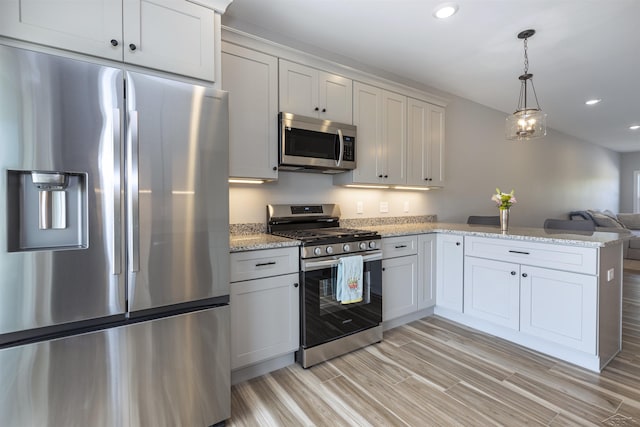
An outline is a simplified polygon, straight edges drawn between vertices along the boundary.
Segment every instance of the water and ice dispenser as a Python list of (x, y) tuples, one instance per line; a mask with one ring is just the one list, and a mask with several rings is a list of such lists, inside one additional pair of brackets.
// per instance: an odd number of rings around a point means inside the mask
[(8, 246), (9, 252), (41, 250), (72, 249), (86, 248), (88, 244), (88, 217), (87, 183), (86, 174), (82, 173), (59, 171), (8, 171)]

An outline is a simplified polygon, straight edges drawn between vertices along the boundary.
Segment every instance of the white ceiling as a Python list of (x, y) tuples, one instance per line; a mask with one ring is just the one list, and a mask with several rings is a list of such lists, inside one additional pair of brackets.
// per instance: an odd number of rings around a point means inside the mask
[[(515, 36), (522, 30), (532, 28), (537, 32), (528, 42), (530, 67), (541, 108), (548, 114), (548, 127), (621, 152), (640, 151), (640, 130), (632, 131), (629, 126), (640, 122), (640, 0), (453, 0), (459, 7), (458, 13), (447, 20), (437, 20), (431, 15), (436, 6), (449, 1), (425, 0), (234, 0), (223, 17), (223, 24), (297, 48), (317, 53), (324, 51), (345, 58), (345, 65), (362, 64), (463, 97), (507, 113), (513, 112), (517, 105), (520, 83), (517, 77), (523, 72), (523, 42)], [(604, 99), (599, 105), (589, 107), (583, 103), (593, 97)]]

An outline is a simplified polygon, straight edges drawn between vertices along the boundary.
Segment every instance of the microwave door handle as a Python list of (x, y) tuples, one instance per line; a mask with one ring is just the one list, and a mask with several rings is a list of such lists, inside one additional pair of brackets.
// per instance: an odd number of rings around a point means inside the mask
[(344, 142), (343, 135), (341, 129), (337, 129), (337, 134), (339, 142), (339, 153), (338, 158), (336, 161), (336, 166), (340, 167), (343, 159), (344, 147)]

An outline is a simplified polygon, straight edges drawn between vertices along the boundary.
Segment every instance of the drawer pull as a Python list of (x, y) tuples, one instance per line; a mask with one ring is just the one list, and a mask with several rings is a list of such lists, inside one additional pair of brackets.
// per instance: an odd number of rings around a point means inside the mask
[(516, 275), (516, 272), (515, 271), (511, 271), (511, 275)]
[(529, 275), (526, 273), (522, 273), (522, 277), (525, 278)]
[(523, 251), (509, 250), (510, 253), (514, 253), (521, 254), (529, 255), (531, 253)]
[(396, 244), (395, 249), (400, 249), (405, 248), (408, 246), (406, 245), (397, 245)]
[(270, 261), (272, 262), (258, 263), (254, 266), (258, 267), (271, 265), (275, 265), (277, 263), (274, 261)]

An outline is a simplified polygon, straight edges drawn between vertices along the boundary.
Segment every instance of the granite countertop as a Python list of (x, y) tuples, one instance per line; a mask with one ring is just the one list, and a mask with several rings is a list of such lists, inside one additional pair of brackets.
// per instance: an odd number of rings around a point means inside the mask
[[(589, 247), (602, 247), (615, 244), (624, 240), (625, 236), (617, 233), (603, 232), (583, 232), (579, 231), (569, 232), (558, 230), (547, 230), (540, 228), (518, 227), (510, 227), (508, 232), (502, 233), (498, 227), (491, 226), (433, 222), (420, 222), (416, 223), (388, 224), (362, 226), (358, 228), (377, 231), (383, 237), (393, 237), (417, 234), (434, 233), (448, 233), (452, 234), (485, 237), (534, 242), (549, 243)], [(230, 252), (239, 252), (253, 250), (300, 246), (301, 242), (296, 240), (280, 237), (265, 233), (257, 233), (255, 234), (232, 234), (230, 238)]]
[(245, 235), (243, 234), (230, 236), (230, 252), (239, 252), (263, 249), (270, 249), (286, 247), (295, 247), (299, 246), (301, 242), (299, 241), (263, 233)]
[(504, 233), (497, 227), (493, 226), (430, 222), (428, 223), (420, 223), (372, 226), (363, 227), (364, 229), (378, 231), (382, 237), (391, 237), (415, 234), (434, 233), (445, 233), (525, 241), (592, 247), (601, 247), (615, 244), (624, 240), (625, 236), (617, 233), (603, 232), (584, 232), (580, 231), (570, 232), (559, 230), (546, 230), (542, 228), (518, 227), (510, 227), (508, 231)]

